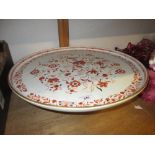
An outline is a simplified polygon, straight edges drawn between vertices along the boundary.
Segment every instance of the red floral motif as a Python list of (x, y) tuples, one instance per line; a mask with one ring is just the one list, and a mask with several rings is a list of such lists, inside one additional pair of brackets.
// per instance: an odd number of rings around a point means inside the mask
[(78, 61), (74, 61), (73, 64), (73, 65), (78, 66), (85, 65), (86, 62), (82, 60)]
[(74, 80), (74, 79), (73, 77), (71, 82), (66, 81), (67, 87), (69, 91), (68, 93), (72, 94), (73, 93), (77, 92), (78, 87), (82, 84), (78, 81), (76, 80)]
[(14, 76), (14, 79), (16, 86), (20, 92), (26, 92), (27, 90), (26, 85), (22, 82), (22, 78), (20, 77), (22, 77), (22, 73), (24, 72), (20, 71), (18, 72), (16, 72)]
[(50, 90), (57, 91), (55, 90), (60, 90), (61, 88), (61, 84), (59, 79), (55, 77), (56, 78), (49, 78), (47, 82), (50, 84)]
[(59, 79), (57, 78), (50, 78), (49, 77), (48, 82), (51, 83), (59, 82)]
[(101, 75), (104, 77), (108, 77), (108, 75), (106, 74)]
[(53, 88), (54, 91), (59, 90), (60, 85), (59, 87), (59, 85), (55, 85), (53, 86), (54, 90)]
[(93, 69), (89, 71), (86, 73), (97, 74), (98, 73), (97, 70)]
[(81, 84), (79, 81), (75, 80), (74, 80), (68, 84), (71, 86), (74, 87), (79, 87)]
[(39, 65), (44, 66), (51, 68), (55, 68), (59, 66), (59, 65), (54, 63), (48, 64), (41, 64), (39, 61)]
[(142, 79), (139, 73), (135, 73), (134, 76), (133, 84), (134, 83), (135, 83), (142, 80)]
[(115, 74), (124, 74), (126, 71), (122, 69), (117, 69), (116, 71), (115, 69)]
[(55, 64), (49, 64), (48, 67), (53, 68), (55, 68), (59, 65)]
[(73, 63), (73, 66), (79, 67), (83, 67), (81, 66), (85, 65), (86, 62), (82, 60), (78, 61), (74, 61)]
[(65, 73), (65, 76), (67, 76), (71, 75), (71, 73)]
[[(67, 85), (65, 92), (70, 94), (75, 93), (81, 91), (81, 90), (80, 86), (85, 89), (86, 88), (91, 89), (91, 91), (95, 91), (94, 87), (95, 88), (100, 89), (98, 90), (103, 91), (105, 87), (108, 87), (111, 83), (111, 76), (108, 75), (119, 74), (123, 74), (126, 72), (119, 63), (109, 63), (107, 66), (104, 62), (109, 60), (104, 60), (99, 57), (97, 57), (93, 60), (98, 59), (95, 61), (91, 62), (94, 65), (92, 69), (85, 65), (88, 61), (89, 66), (90, 60), (83, 57), (81, 57), (81, 60), (77, 61), (80, 57), (69, 58), (67, 57), (69, 60), (69, 67), (63, 66), (59, 64), (54, 64), (59, 61), (51, 59), (47, 64), (41, 64), (41, 63), (34, 68), (30, 73), (33, 75), (51, 91), (51, 90), (55, 91), (61, 89), (61, 81), (66, 82), (66, 87)], [(74, 103), (74, 104), (68, 101), (62, 101), (50, 99), (44, 97), (38, 96), (41, 94), (30, 94), (29, 97), (38, 102), (38, 101), (42, 103), (60, 106), (70, 107), (74, 106), (75, 107), (89, 106), (114, 103), (119, 100), (121, 100), (127, 97), (131, 94), (137, 90), (138, 83), (141, 79), (140, 74), (136, 74), (137, 71), (135, 66), (131, 64), (129, 64), (135, 74), (131, 85), (127, 88), (121, 92), (117, 93), (119, 94), (114, 94), (104, 99), (97, 99), (90, 102), (88, 101), (90, 100), (85, 100), (81, 102)], [(20, 76), (20, 80), (15, 81), (16, 83), (17, 88), (21, 91), (25, 91), (24, 87), (23, 89), (22, 79)], [(103, 69), (100, 68), (107, 68), (108, 66), (112, 71), (109, 74), (108, 70), (106, 73)], [(80, 71), (81, 75), (85, 74), (86, 72), (86, 76), (82, 76), (82, 78), (78, 75)], [(91, 79), (91, 75), (87, 75), (87, 73), (94, 74)], [(100, 76), (96, 76), (95, 74), (98, 74), (99, 72), (102, 77), (102, 78)], [(60, 79), (55, 76), (59, 75), (58, 76), (59, 78), (60, 73), (62, 76)], [(96, 78), (94, 84), (93, 81), (94, 75), (95, 77)], [(19, 72), (15, 76), (19, 77)], [(61, 64), (65, 64), (66, 60)], [(85, 73), (81, 72), (85, 69)], [(104, 79), (103, 81), (102, 81), (98, 78)], [(50, 69), (50, 68), (54, 68), (55, 69)], [(71, 62), (72, 65), (70, 65)], [(46, 67), (41, 67), (44, 66)], [(80, 68), (75, 68), (78, 67)], [(90, 79), (92, 80), (91, 82)]]
[(111, 64), (111, 66), (120, 66), (120, 64), (118, 63), (115, 63)]
[(108, 82), (110, 81), (104, 81), (106, 82), (99, 81), (97, 85), (99, 85), (101, 88), (106, 87), (108, 86)]
[(46, 78), (43, 76), (38, 79), (41, 81), (42, 81)]
[(20, 72), (16, 72), (14, 76), (14, 78), (18, 78), (21, 77), (21, 73)]
[(47, 97), (42, 97), (39, 95), (33, 94), (35, 93), (31, 93), (28, 95), (26, 96), (33, 100), (41, 103), (49, 104), (51, 102), (50, 99), (46, 98)]
[(33, 76), (34, 75), (39, 73), (39, 70), (37, 69), (35, 69), (30, 72)]
[(101, 61), (98, 61), (95, 63), (101, 66), (105, 64)]
[(27, 90), (26, 86), (22, 83), (20, 84), (18, 84), (17, 87), (21, 92), (26, 92)]

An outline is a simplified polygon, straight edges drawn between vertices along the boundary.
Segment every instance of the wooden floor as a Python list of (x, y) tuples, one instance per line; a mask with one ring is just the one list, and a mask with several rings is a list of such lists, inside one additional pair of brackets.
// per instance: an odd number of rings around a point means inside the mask
[[(96, 134), (113, 134), (117, 135), (124, 134), (155, 134), (155, 106), (144, 102), (140, 98), (136, 98), (135, 100), (118, 107), (106, 110), (90, 113), (75, 114), (65, 113), (61, 113), (42, 109), (29, 104), (18, 97), (12, 93), (12, 97), (10, 105), (6, 127), (5, 134), (10, 134), (23, 135), (27, 134), (31, 135), (36, 134), (56, 134), (60, 135), (61, 134), (65, 134), (69, 135), (72, 134), (79, 135), (91, 134), (89, 135)], [(142, 110), (134, 108), (134, 105), (140, 105), (144, 108)]]

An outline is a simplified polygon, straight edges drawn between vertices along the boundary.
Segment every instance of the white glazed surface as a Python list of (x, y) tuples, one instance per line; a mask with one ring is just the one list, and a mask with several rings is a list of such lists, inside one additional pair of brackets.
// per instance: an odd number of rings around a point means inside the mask
[(148, 77), (147, 72), (143, 65), (140, 62), (129, 56), (118, 52), (114, 52), (102, 49), (92, 48), (64, 48), (60, 49), (51, 49), (36, 53), (28, 57), (23, 59), (14, 65), (10, 72), (9, 77), (9, 82), (10, 86), (16, 94), (25, 100), (37, 106), (51, 110), (61, 111), (66, 112), (81, 112), (94, 111), (109, 108), (123, 103), (139, 94), (145, 87), (147, 83)]

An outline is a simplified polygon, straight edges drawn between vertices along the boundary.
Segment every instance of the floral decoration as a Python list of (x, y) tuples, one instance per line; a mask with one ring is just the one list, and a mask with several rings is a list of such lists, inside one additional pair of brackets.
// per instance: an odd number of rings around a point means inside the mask
[[(140, 71), (136, 64), (133, 64), (133, 61), (130, 61), (124, 57), (118, 55), (112, 54), (111, 57), (108, 57), (108, 53), (101, 52), (97, 52), (93, 49), (84, 51), (79, 49), (73, 51), (67, 50), (63, 52), (57, 52), (51, 53), (49, 51), (37, 55), (37, 53), (34, 58), (29, 57), (26, 62), (21, 62), (21, 67), (16, 69), (16, 67), (12, 78), (14, 85), (18, 92), (22, 93), (27, 98), (33, 101), (44, 104), (57, 106), (70, 107), (86, 107), (103, 105), (110, 104), (117, 102), (117, 101), (125, 99), (130, 96), (142, 87), (143, 81), (145, 80), (143, 76), (143, 71)], [(109, 94), (110, 89), (112, 92), (114, 88), (113, 86), (118, 82), (121, 86), (122, 80), (121, 82), (120, 78), (124, 78), (128, 75), (132, 76), (129, 84), (118, 91), (117, 90), (113, 93), (104, 97), (104, 95)], [(37, 93), (34, 88), (39, 89), (39, 85), (42, 88), (41, 93)], [(32, 80), (31, 86), (27, 84), (29, 80)], [(31, 79), (27, 79), (25, 75), (30, 78)], [(37, 85), (32, 84), (37, 82)], [(60, 96), (57, 98), (54, 96)]]

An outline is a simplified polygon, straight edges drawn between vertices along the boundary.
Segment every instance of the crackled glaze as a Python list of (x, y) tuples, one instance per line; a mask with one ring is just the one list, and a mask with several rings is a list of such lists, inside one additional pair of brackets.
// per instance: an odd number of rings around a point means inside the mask
[[(9, 79), (11, 88), (20, 96), (30, 102), (42, 107), (49, 109), (59, 110), (64, 111), (71, 111), (76, 112), (76, 108), (79, 111), (87, 111), (84, 109), (89, 109), (93, 110), (93, 107), (100, 107), (96, 109), (104, 109), (104, 107), (110, 107), (122, 102), (122, 103), (133, 96), (137, 95), (145, 86), (147, 82), (147, 73), (144, 67), (137, 61), (133, 58), (118, 52), (114, 52), (101, 49), (87, 48), (65, 48), (63, 49), (47, 50), (43, 52), (37, 53), (33, 55), (22, 60), (15, 65), (10, 73)], [(72, 110), (67, 110), (70, 108)]]

